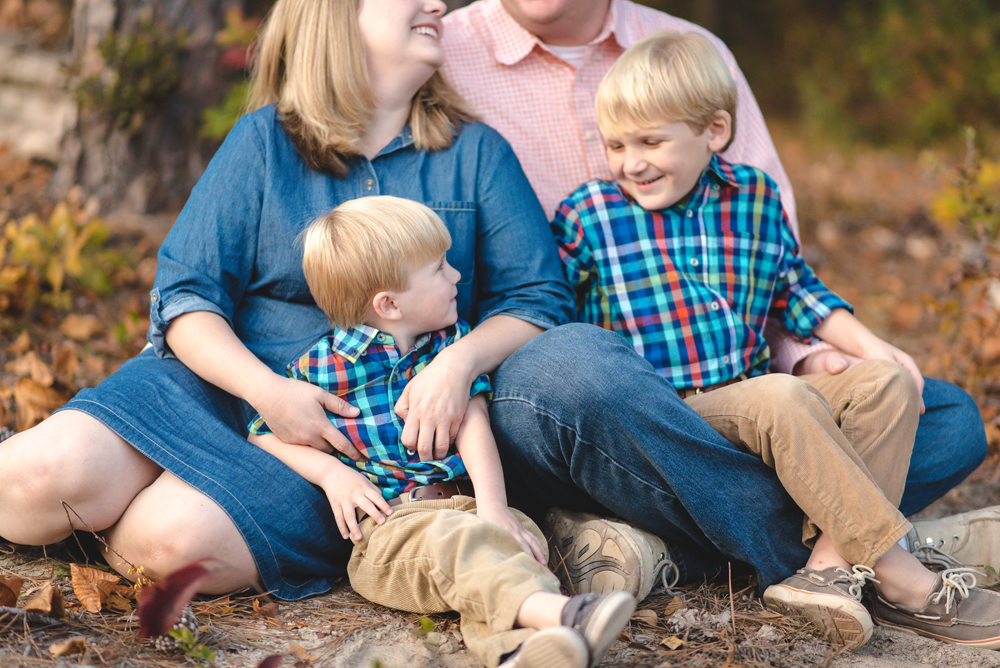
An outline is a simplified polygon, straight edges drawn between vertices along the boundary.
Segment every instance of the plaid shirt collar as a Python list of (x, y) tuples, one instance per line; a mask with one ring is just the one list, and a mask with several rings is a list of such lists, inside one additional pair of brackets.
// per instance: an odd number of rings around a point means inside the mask
[[(544, 49), (544, 43), (536, 36), (526, 30), (511, 17), (502, 6), (500, 0), (486, 0), (484, 15), (487, 25), (493, 34), (495, 47), (494, 56), (499, 63), (509, 66), (515, 65), (529, 55), (536, 45)], [(588, 45), (600, 44), (612, 36), (624, 50), (643, 36), (639, 33), (633, 34), (627, 28), (621, 36), (615, 30), (619, 13), (632, 11), (631, 7), (619, 0), (611, 0), (610, 8), (602, 30)]]
[[(346, 330), (335, 327), (331, 335), (331, 348), (338, 354), (354, 363), (362, 356), (373, 341), (380, 345), (387, 346), (396, 346), (394, 338), (391, 334), (366, 325), (346, 329)], [(418, 350), (422, 346), (428, 342), (434, 333), (430, 332), (421, 335), (414, 341), (414, 350)], [(454, 328), (453, 324), (450, 329)]]

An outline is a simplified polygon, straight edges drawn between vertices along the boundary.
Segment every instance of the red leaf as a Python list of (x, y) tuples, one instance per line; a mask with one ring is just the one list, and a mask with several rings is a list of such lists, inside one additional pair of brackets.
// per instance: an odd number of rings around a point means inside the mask
[(142, 589), (139, 594), (138, 614), (140, 621), (140, 638), (153, 638), (165, 635), (169, 632), (185, 607), (197, 592), (200, 585), (211, 574), (204, 564), (205, 560), (199, 560), (170, 574), (163, 579)]
[(279, 655), (270, 655), (264, 659), (258, 664), (257, 668), (278, 668), (282, 661), (282, 657)]

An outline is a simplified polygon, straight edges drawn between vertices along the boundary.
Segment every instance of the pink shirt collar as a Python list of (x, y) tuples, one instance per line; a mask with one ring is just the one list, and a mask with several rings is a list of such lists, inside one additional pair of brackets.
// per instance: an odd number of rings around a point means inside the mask
[[(495, 47), (494, 56), (499, 63), (510, 66), (519, 62), (529, 55), (537, 44), (541, 47), (542, 43), (537, 37), (520, 26), (504, 9), (500, 0), (485, 0), (483, 15), (493, 34)], [(629, 4), (620, 0), (611, 0), (609, 11), (603, 27), (599, 35), (587, 45), (600, 44), (612, 36), (623, 49), (627, 48), (642, 36), (629, 29), (628, 13), (633, 10)], [(625, 26), (620, 35), (616, 30), (618, 24)]]

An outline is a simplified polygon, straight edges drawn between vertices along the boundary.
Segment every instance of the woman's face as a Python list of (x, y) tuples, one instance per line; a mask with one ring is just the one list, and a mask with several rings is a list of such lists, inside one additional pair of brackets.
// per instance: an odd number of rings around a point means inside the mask
[(370, 74), (374, 77), (390, 73), (411, 72), (415, 75), (423, 76), (424, 81), (444, 63), (444, 56), (440, 40), (443, 30), (441, 19), (446, 9), (445, 3), (440, 0), (362, 0), (359, 8), (358, 23), (367, 58)]

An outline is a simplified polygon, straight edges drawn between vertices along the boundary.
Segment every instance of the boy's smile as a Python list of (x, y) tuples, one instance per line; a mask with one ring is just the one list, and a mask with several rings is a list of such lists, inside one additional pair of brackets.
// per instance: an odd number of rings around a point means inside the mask
[(703, 171), (709, 163), (713, 153), (725, 146), (729, 136), (728, 121), (722, 129), (717, 118), (697, 135), (687, 122), (663, 122), (658, 125), (643, 128), (637, 127), (625, 128), (621, 134), (605, 137), (606, 156), (615, 181), (644, 209), (653, 211), (665, 209), (685, 199), (696, 185)]

